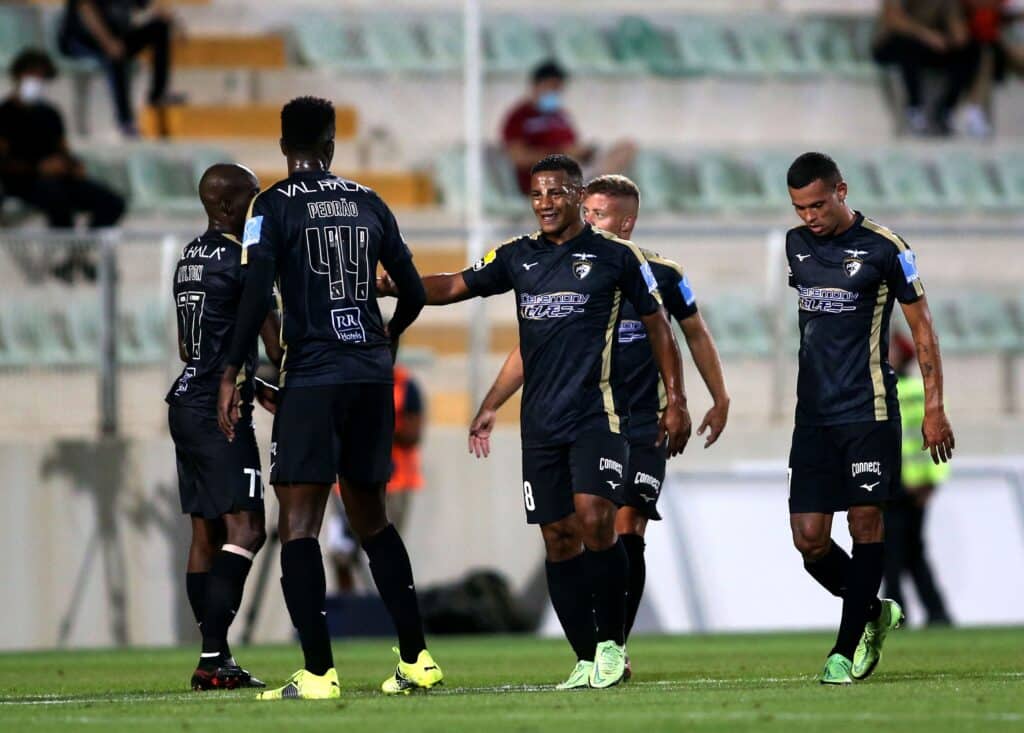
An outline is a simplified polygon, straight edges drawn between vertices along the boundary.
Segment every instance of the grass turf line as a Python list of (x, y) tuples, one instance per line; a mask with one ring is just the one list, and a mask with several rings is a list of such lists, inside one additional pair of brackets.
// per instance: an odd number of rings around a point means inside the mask
[[(186, 688), (198, 648), (0, 654), (0, 731), (189, 731), (221, 726), (242, 732), (324, 730), (327, 725), (354, 725), (358, 731), (556, 731), (593, 730), (802, 731), (885, 727), (902, 731), (1024, 731), (1024, 629), (980, 630), (901, 631), (889, 638), (881, 667), (870, 680), (845, 689), (824, 688), (815, 681), (832, 638), (819, 634), (638, 637), (629, 644), (635, 670), (635, 681), (607, 691), (557, 692), (550, 688), (569, 673), (573, 660), (564, 641), (509, 637), (433, 639), (431, 648), (447, 675), (445, 688), (400, 698), (385, 698), (376, 691), (395, 663), (388, 640), (335, 643), (335, 651), (343, 692), (339, 701), (257, 703), (250, 692), (190, 693)], [(272, 685), (279, 684), (301, 664), (297, 645), (236, 648), (241, 663)]]

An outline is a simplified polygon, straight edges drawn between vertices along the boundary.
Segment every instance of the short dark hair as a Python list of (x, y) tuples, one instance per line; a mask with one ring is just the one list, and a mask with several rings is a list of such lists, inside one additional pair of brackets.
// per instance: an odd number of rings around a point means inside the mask
[(46, 79), (54, 79), (57, 73), (56, 67), (48, 54), (40, 49), (30, 48), (18, 54), (13, 60), (9, 69), (10, 76), (16, 79), (31, 71), (40, 71)]
[(334, 138), (335, 128), (335, 113), (333, 105), (329, 100), (310, 96), (302, 96), (289, 101), (281, 110), (282, 137), (286, 145), (293, 150), (311, 151), (326, 142)]
[(586, 185), (585, 191), (586, 195), (602, 194), (615, 197), (632, 198), (639, 203), (640, 197), (640, 190), (636, 183), (626, 176), (618, 174), (606, 174), (595, 178)]
[(535, 84), (551, 79), (556, 79), (560, 81), (565, 81), (568, 77), (567, 71), (558, 62), (553, 59), (549, 59), (544, 61), (534, 68), (531, 74), (532, 83)]
[(563, 171), (567, 173), (571, 183), (577, 186), (582, 186), (583, 180), (582, 170), (578, 162), (569, 156), (562, 154), (553, 154), (543, 158), (533, 165), (531, 169), (531, 176), (539, 172), (552, 171)]
[(806, 152), (798, 157), (791, 165), (787, 173), (787, 186), (794, 189), (802, 189), (817, 180), (822, 180), (826, 185), (834, 186), (842, 180), (842, 175), (835, 161), (826, 154), (818, 152)]

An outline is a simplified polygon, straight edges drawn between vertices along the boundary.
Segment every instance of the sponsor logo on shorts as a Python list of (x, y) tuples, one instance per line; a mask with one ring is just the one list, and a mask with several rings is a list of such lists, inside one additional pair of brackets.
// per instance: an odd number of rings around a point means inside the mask
[(623, 477), (624, 469), (621, 463), (611, 459), (601, 457), (599, 461), (599, 471), (611, 470), (615, 472), (619, 477)]
[(347, 308), (337, 309), (331, 311), (332, 323), (338, 339), (346, 343), (362, 343), (366, 341), (365, 332), (361, 323), (361, 313), (358, 307), (351, 307)]
[(880, 481), (869, 484), (865, 483), (865, 484), (860, 485), (860, 488), (864, 488), (866, 491), (871, 492), (874, 488), (880, 484)]
[(189, 380), (196, 375), (196, 367), (187, 367), (184, 371), (179, 380), (178, 385), (175, 391), (175, 395), (179, 396), (187, 392), (189, 385)]
[(878, 461), (870, 461), (868, 462), (855, 462), (851, 464), (851, 477), (855, 477), (863, 473), (871, 473), (877, 475), (881, 475), (881, 463)]
[(620, 485), (621, 487), (621, 483), (609, 480), (605, 482), (610, 486), (610, 490), (614, 491), (619, 488)]
[(652, 487), (656, 493), (660, 491), (661, 481), (650, 475), (642, 472), (637, 472), (634, 478), (633, 483), (637, 485), (647, 485)]

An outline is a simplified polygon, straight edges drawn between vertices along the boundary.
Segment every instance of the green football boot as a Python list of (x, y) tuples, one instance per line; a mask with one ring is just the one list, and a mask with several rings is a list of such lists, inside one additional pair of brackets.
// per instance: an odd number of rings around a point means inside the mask
[(888, 634), (901, 626), (905, 619), (904, 612), (898, 603), (889, 599), (881, 599), (881, 609), (878, 619), (867, 623), (863, 634), (854, 654), (852, 672), (853, 679), (861, 680), (865, 679), (871, 675), (880, 661), (884, 642)]
[(625, 647), (617, 644), (612, 640), (601, 642), (597, 645), (594, 664), (589, 679), (590, 687), (597, 689), (603, 689), (619, 684), (623, 679), (625, 672)]
[(829, 656), (826, 661), (824, 669), (820, 678), (820, 683), (824, 685), (847, 685), (852, 684), (853, 680), (851, 677), (852, 662), (840, 654), (836, 653)]
[(595, 663), (591, 661), (579, 660), (568, 678), (563, 682), (556, 686), (556, 690), (569, 690), (590, 688), (590, 677)]

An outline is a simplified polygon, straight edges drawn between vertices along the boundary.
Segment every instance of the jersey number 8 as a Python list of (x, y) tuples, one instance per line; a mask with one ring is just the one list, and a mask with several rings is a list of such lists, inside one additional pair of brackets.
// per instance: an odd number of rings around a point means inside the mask
[(331, 300), (346, 300), (346, 274), (355, 274), (354, 301), (366, 301), (369, 297), (369, 285), (370, 273), (368, 253), (369, 231), (368, 227), (334, 226), (326, 226), (322, 228), (306, 228), (306, 242), (311, 270), (316, 274), (327, 275), (329, 279), (329, 292)]
[(534, 511), (536, 507), (531, 483), (528, 481), (524, 481), (524, 500), (525, 506), (528, 511)]

